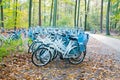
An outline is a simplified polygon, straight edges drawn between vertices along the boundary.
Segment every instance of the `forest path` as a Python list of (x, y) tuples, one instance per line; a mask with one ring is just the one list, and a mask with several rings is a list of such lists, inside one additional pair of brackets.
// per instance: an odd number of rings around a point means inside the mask
[[(105, 45), (101, 46), (100, 51), (100, 53), (105, 54), (104, 52), (103, 52), (105, 48), (108, 49), (104, 51), (109, 51), (109, 50), (112, 52), (108, 52), (106, 53), (111, 55), (113, 51), (117, 51), (114, 53), (115, 58), (118, 60), (120, 60), (120, 40), (118, 39), (113, 38), (101, 35), (97, 34), (94, 34), (88, 33), (90, 36), (91, 37), (99, 41), (100, 42), (102, 42), (98, 44), (96, 44), (96, 46), (100, 46), (101, 44), (102, 43)], [(91, 43), (94, 44), (96, 43)]]

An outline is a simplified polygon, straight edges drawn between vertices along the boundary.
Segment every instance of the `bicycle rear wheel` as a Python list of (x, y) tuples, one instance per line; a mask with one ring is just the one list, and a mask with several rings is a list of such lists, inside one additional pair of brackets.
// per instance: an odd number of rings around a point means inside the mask
[(46, 48), (41, 48), (37, 49), (34, 53), (33, 51), (32, 58), (32, 63), (37, 66), (42, 66), (46, 65), (50, 62), (51, 58), (51, 52)]
[[(80, 54), (75, 58), (70, 58), (68, 59), (70, 63), (75, 65), (78, 64), (82, 63), (86, 55), (86, 48), (85, 51), (77, 53)], [(74, 50), (78, 50), (76, 48), (78, 47), (76, 47), (74, 48), (69, 52), (72, 52)]]

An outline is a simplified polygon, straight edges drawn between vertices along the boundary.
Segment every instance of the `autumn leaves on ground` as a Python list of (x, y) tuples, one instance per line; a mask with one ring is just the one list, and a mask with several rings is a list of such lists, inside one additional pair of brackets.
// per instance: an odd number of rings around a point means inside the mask
[(47, 65), (42, 67), (37, 67), (32, 64), (31, 59), (31, 54), (26, 53), (22, 54), (17, 54), (5, 57), (4, 58), (0, 65), (0, 79), (3, 80), (119, 80), (120, 78), (120, 61), (115, 58), (115, 55), (119, 53), (118, 52), (112, 49), (104, 44), (103, 44), (96, 40), (92, 38), (91, 37), (87, 46), (87, 54), (85, 58), (84, 62), (78, 65), (66, 64), (68, 65), (66, 65), (65, 61), (61, 60), (58, 58), (51, 62)]

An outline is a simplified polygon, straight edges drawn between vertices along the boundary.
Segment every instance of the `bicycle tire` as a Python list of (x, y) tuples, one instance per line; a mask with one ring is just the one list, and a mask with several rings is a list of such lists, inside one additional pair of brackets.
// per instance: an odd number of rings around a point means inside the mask
[[(40, 67), (40, 66), (44, 66), (47, 65), (50, 62), (51, 59), (51, 52), (47, 48), (39, 48), (35, 52), (33, 52), (33, 54), (32, 54), (32, 62), (35, 66), (39, 66)], [(41, 50), (43, 51), (43, 50), (45, 50), (44, 54), (43, 52), (41, 52)], [(38, 61), (38, 63), (35, 61), (35, 58)], [(47, 54), (45, 54), (46, 51), (48, 51), (48, 53)], [(47, 61), (45, 61), (45, 58), (47, 58)], [(44, 57), (43, 55), (45, 55)], [(42, 56), (43, 56), (43, 59)], [(47, 56), (47, 55), (49, 55)], [(39, 52), (40, 51), (40, 52)]]
[(86, 55), (86, 48), (85, 51), (79, 53), (80, 55), (76, 58), (70, 58), (68, 59), (70, 63), (76, 65), (82, 63)]

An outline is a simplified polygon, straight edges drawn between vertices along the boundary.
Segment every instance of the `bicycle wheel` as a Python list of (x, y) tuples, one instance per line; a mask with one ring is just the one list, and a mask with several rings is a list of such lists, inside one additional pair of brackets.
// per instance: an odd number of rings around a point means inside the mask
[[(80, 55), (75, 58), (70, 58), (68, 59), (70, 63), (76, 65), (77, 64), (81, 64), (79, 63), (83, 62), (84, 59), (86, 55), (86, 50), (84, 51), (79, 53), (79, 54)], [(72, 50), (71, 49), (71, 51), (72, 51)]]
[(36, 50), (32, 55), (32, 63), (37, 66), (42, 66), (46, 65), (50, 62), (51, 58), (51, 52), (46, 48), (40, 48)]
[(28, 53), (33, 52), (38, 48), (38, 46), (42, 44), (41, 42), (35, 42), (37, 41), (34, 42), (29, 46)]
[(52, 54), (51, 59), (52, 60), (53, 60), (57, 57), (57, 53), (56, 49), (52, 48), (54, 47), (49, 47), (51, 52), (51, 56)]
[(40, 41), (36, 42), (32, 45), (31, 50), (32, 50), (32, 54), (38, 47), (40, 47), (41, 44), (42, 46), (42, 42), (38, 42)]

